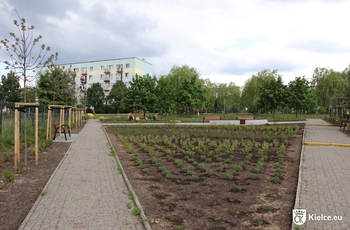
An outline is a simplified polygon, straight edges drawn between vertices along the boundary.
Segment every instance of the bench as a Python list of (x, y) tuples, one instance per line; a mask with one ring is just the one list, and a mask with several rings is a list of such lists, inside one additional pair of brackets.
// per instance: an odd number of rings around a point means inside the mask
[(221, 116), (204, 116), (203, 119), (203, 124), (205, 120), (221, 120)]
[(245, 121), (248, 120), (254, 120), (255, 118), (255, 116), (237, 116), (236, 119), (239, 120), (240, 120), (240, 124), (245, 124)]
[(63, 133), (65, 138), (65, 140), (67, 140), (66, 131), (67, 129), (68, 131), (69, 137), (71, 136), (70, 131), (70, 129), (68, 125), (61, 125), (61, 128), (59, 123), (55, 124), (54, 125), (55, 131), (53, 139), (54, 141), (56, 137), (57, 132), (59, 135), (59, 133)]
[(345, 127), (346, 128), (348, 123), (350, 123), (350, 120), (342, 120), (340, 126), (340, 130), (342, 127), (345, 131)]

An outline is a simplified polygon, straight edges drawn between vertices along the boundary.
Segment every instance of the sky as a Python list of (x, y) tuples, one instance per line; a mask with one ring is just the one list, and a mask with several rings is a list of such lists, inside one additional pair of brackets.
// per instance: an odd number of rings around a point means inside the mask
[[(348, 67), (350, 60), (350, 35), (349, 20), (350, 0), (218, 0), (214, 1), (200, 0), (130, 0), (126, 1), (116, 0), (62, 0), (58, 1), (38, 0), (0, 0), (0, 40), (7, 38), (10, 39), (9, 32), (18, 32), (12, 20), (18, 19), (15, 8), (21, 17), (26, 19), (28, 26), (35, 25), (34, 36), (43, 35), (40, 43), (50, 46), (52, 51), (60, 53), (57, 64), (61, 64), (130, 57), (137, 57), (145, 60), (153, 65), (153, 74), (157, 76), (168, 74), (172, 67), (186, 65), (195, 68), (203, 79), (209, 78), (212, 82), (223, 83), (233, 83), (242, 87), (250, 77), (265, 69), (277, 69), (286, 84), (297, 77), (304, 76), (310, 79), (316, 67), (323, 67), (341, 71)], [(7, 56), (0, 50), (0, 61), (8, 60)], [(0, 63), (0, 75), (5, 74), (4, 65)]]

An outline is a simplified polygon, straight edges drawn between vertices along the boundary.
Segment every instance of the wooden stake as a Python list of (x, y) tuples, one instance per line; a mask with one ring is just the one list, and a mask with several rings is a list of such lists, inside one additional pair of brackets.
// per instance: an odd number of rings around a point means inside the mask
[(36, 166), (38, 166), (38, 107), (36, 107), (35, 110), (36, 115), (35, 116), (36, 121), (35, 122), (35, 158)]

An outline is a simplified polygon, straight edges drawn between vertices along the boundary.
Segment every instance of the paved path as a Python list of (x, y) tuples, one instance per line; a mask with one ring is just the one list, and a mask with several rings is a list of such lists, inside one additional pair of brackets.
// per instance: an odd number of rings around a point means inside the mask
[[(350, 147), (310, 146), (305, 145), (303, 154), (302, 167), (299, 180), (300, 186), (300, 193), (296, 200), (296, 208), (302, 209), (306, 209), (307, 215), (306, 223), (302, 225), (300, 229), (339, 229), (343, 230), (350, 229)], [(306, 142), (348, 143), (350, 144), (350, 137), (339, 131), (339, 127), (329, 126), (306, 126), (304, 140)], [(337, 221), (333, 220), (316, 220), (316, 215), (310, 216), (315, 220), (309, 219), (309, 214), (336, 216), (341, 216), (342, 220)], [(311, 119), (306, 122), (307, 125), (311, 124), (316, 125), (324, 125), (325, 121), (318, 119)]]
[(141, 229), (145, 229), (139, 218), (132, 214), (132, 209), (127, 208), (127, 203), (132, 203), (128, 196), (128, 189), (125, 184), (122, 175), (118, 170), (115, 158), (110, 155), (111, 154), (107, 139), (97, 119), (88, 121), (68, 151), (64, 159), (49, 181), (45, 189), (48, 193), (44, 196), (40, 196), (19, 229), (37, 230), (38, 229), (46, 230), (51, 229), (113, 229), (130, 230)]

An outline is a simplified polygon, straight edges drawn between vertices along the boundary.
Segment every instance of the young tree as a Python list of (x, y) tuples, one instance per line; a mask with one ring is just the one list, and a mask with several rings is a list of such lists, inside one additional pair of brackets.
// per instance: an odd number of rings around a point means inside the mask
[(6, 64), (6, 69), (10, 69), (23, 81), (24, 87), (24, 102), (26, 102), (26, 91), (27, 83), (35, 79), (35, 75), (34, 73), (37, 68), (46, 66), (52, 62), (54, 58), (58, 56), (58, 53), (52, 54), (46, 59), (46, 56), (51, 49), (49, 46), (42, 44), (39, 49), (36, 49), (36, 46), (43, 37), (40, 35), (36, 37), (33, 36), (34, 25), (26, 27), (26, 18), (20, 18), (16, 10), (16, 12), (20, 21), (14, 20), (14, 24), (17, 28), (19, 34), (17, 35), (11, 31), (10, 35), (13, 41), (6, 39), (0, 41), (0, 48), (10, 59), (2, 62)]
[(126, 107), (132, 111), (143, 110), (144, 114), (144, 119), (147, 110), (152, 112), (156, 109), (157, 101), (156, 89), (157, 81), (156, 77), (148, 75), (142, 76), (136, 74), (130, 83), (130, 87), (126, 90), (122, 101), (125, 103)]
[(91, 107), (90, 106), (94, 107), (95, 111), (96, 111), (100, 110), (103, 106), (103, 101), (105, 97), (103, 89), (100, 83), (93, 83), (91, 87), (87, 89), (87, 107)]
[(117, 82), (113, 84), (112, 88), (108, 96), (107, 95), (107, 99), (112, 107), (119, 113), (119, 111), (124, 109), (125, 107), (126, 106), (122, 103), (123, 95), (124, 93), (127, 89), (123, 81), (117, 81)]

